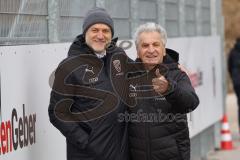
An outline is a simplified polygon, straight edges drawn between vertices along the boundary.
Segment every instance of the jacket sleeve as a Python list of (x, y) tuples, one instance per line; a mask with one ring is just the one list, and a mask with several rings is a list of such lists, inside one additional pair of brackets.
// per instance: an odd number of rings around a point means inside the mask
[(167, 78), (169, 82), (170, 85), (169, 86), (168, 92), (165, 96), (167, 101), (172, 105), (174, 111), (178, 113), (188, 113), (194, 110), (199, 104), (199, 99), (195, 92), (195, 91), (191, 84), (190, 80), (186, 74), (185, 72), (179, 71), (177, 76), (173, 79)]
[(234, 87), (238, 86), (237, 89), (240, 85), (240, 73), (239, 75), (240, 71), (240, 54), (237, 54), (239, 53), (232, 51), (234, 52), (231, 52), (228, 58), (228, 70), (234, 86), (236, 86)]

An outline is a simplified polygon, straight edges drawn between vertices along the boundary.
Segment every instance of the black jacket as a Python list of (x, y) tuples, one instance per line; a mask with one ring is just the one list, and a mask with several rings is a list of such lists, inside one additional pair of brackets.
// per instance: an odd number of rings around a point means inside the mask
[[(190, 143), (188, 126), (186, 113), (194, 110), (198, 106), (199, 102), (198, 96), (196, 95), (194, 90), (188, 77), (185, 73), (178, 69), (178, 64), (169, 56), (171, 56), (176, 60), (178, 60), (178, 53), (172, 50), (167, 49), (167, 54), (164, 58), (164, 63), (168, 70), (165, 77), (167, 78), (170, 83), (170, 87), (166, 95), (162, 96), (156, 96), (151, 98), (143, 99), (138, 99), (137, 104), (135, 107), (129, 109), (131, 118), (129, 125), (129, 132), (130, 154), (132, 160), (190, 160)], [(157, 66), (147, 74), (154, 74)]]
[(233, 85), (235, 90), (239, 92), (240, 88), (240, 39), (238, 39), (233, 49), (230, 51), (228, 59), (228, 68), (230, 75), (232, 79)]
[[(66, 137), (67, 147), (67, 160), (128, 160), (127, 143), (127, 126), (125, 122), (120, 123), (118, 120), (118, 114), (125, 112), (125, 107), (114, 94), (109, 76), (110, 60), (113, 55), (120, 52), (125, 53), (121, 48), (115, 46), (117, 39), (113, 40), (111, 44), (107, 49), (107, 53), (105, 57), (101, 59), (96, 57), (92, 49), (87, 46), (82, 35), (79, 35), (71, 46), (67, 58), (60, 63), (55, 73), (55, 79), (52, 92), (51, 93), (49, 109), (48, 110), (51, 123)], [(99, 110), (93, 110), (97, 108)]]

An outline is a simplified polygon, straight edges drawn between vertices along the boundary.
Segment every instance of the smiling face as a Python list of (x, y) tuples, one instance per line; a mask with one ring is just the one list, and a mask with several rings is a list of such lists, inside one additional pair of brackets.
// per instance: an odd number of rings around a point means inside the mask
[(144, 65), (146, 66), (145, 67), (150, 70), (156, 65), (163, 62), (163, 57), (164, 57), (166, 53), (165, 52), (165, 47), (161, 39), (161, 37), (160, 33), (154, 31), (152, 32), (144, 32), (140, 33), (139, 38), (139, 42), (137, 46), (138, 57), (142, 60), (143, 63), (148, 63)]
[(95, 52), (100, 53), (105, 51), (106, 50), (106, 46), (111, 42), (112, 36), (111, 30), (109, 26), (108, 25), (99, 23), (100, 24), (95, 24), (93, 25), (88, 29), (86, 33), (85, 38), (87, 45), (91, 47)]

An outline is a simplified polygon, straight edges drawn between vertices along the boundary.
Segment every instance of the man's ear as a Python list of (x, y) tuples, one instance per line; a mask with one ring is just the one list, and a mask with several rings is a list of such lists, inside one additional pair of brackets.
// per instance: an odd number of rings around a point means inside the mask
[(164, 46), (163, 51), (163, 56), (167, 55), (166, 54), (166, 50)]
[(136, 45), (137, 58), (139, 58), (138, 46)]
[(137, 50), (137, 58), (140, 58), (139, 53)]

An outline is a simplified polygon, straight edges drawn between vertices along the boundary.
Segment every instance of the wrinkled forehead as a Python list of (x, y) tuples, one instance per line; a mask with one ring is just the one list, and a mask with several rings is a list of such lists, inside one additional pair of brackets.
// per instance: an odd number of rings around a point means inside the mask
[(139, 40), (140, 44), (144, 43), (148, 44), (155, 43), (162, 43), (161, 37), (160, 33), (155, 31), (150, 31), (152, 32), (143, 32), (139, 34)]

